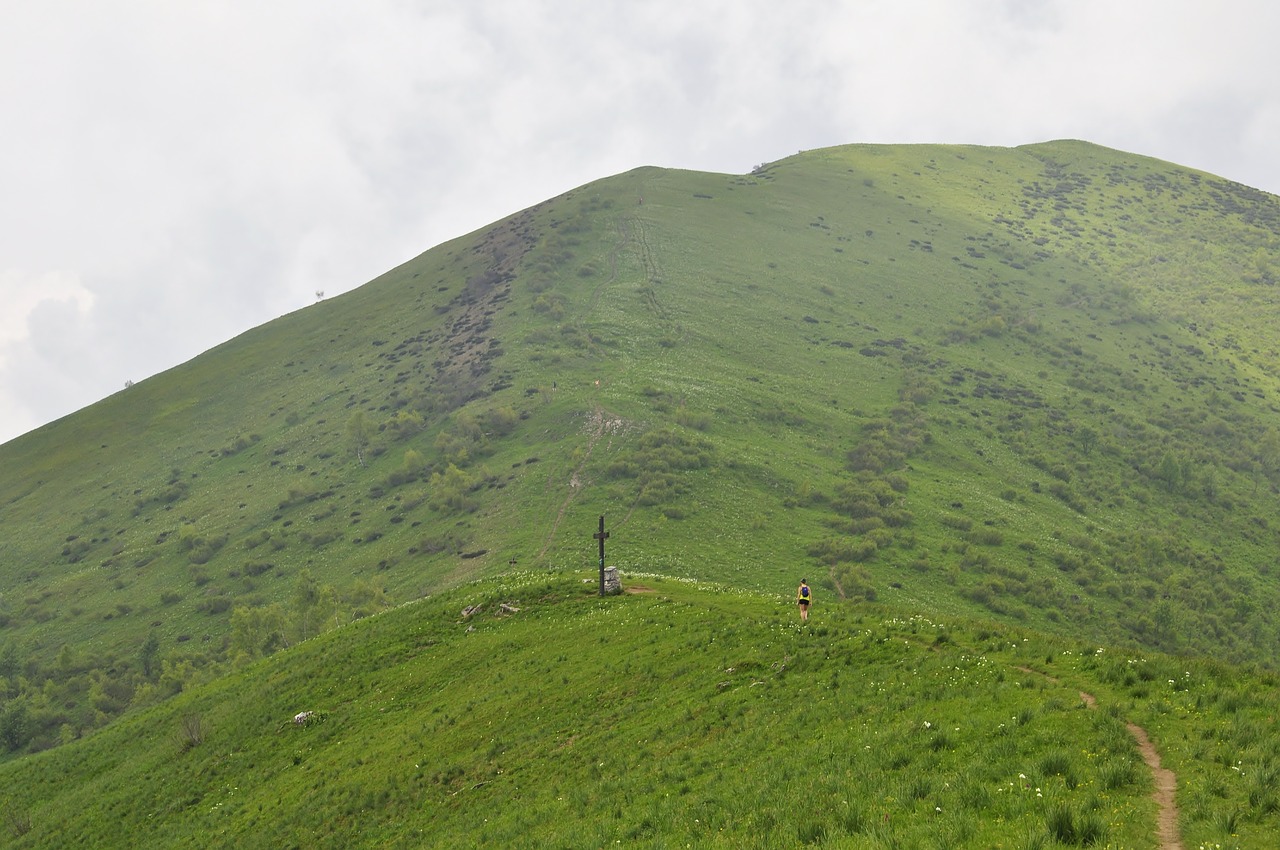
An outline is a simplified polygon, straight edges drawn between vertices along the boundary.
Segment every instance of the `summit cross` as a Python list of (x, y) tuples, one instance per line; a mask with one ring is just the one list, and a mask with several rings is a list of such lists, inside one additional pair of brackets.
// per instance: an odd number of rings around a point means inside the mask
[(605, 529), (605, 518), (602, 514), (599, 518), (599, 531), (592, 537), (599, 541), (599, 594), (602, 598), (606, 595), (605, 590), (605, 540), (609, 537), (609, 533)]

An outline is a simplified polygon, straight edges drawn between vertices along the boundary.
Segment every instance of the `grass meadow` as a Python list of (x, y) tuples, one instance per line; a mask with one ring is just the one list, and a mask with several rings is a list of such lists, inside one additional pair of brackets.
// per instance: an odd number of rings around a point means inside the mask
[(630, 594), (600, 599), (589, 575), (521, 573), (465, 586), (323, 635), (117, 723), (89, 738), (0, 768), (13, 846), (399, 847), (519, 846), (762, 847), (1156, 847), (1152, 781), (1125, 723), (1144, 722), (1178, 777), (1186, 846), (1265, 847), (1280, 826), (1273, 788), (1278, 737), (1261, 692), (1271, 678), (1166, 658), (1111, 658), (1105, 650), (992, 624), (953, 622), (820, 598), (805, 626), (786, 597), (652, 575), (623, 576)]

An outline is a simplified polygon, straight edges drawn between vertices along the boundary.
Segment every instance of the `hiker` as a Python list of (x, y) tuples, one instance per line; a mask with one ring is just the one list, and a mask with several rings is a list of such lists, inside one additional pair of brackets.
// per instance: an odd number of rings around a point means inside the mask
[(797, 591), (797, 602), (799, 606), (802, 621), (808, 621), (808, 611), (811, 600), (811, 591), (807, 583), (807, 579), (802, 579), (799, 587)]

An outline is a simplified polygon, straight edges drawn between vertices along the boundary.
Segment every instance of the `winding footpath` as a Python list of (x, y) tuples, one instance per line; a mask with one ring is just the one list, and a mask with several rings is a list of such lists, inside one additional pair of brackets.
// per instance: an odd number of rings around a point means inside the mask
[(1137, 742), (1144, 760), (1152, 772), (1155, 786), (1153, 796), (1158, 806), (1157, 836), (1162, 850), (1184, 850), (1177, 824), (1178, 814), (1175, 802), (1176, 777), (1173, 771), (1162, 767), (1159, 755), (1144, 729), (1132, 723), (1128, 723), (1127, 728)]
[[(1178, 828), (1178, 812), (1175, 801), (1176, 777), (1173, 771), (1163, 767), (1157, 750), (1144, 729), (1129, 721), (1126, 727), (1135, 740), (1144, 761), (1152, 773), (1155, 789), (1152, 795), (1158, 806), (1157, 827), (1156, 833), (1161, 850), (1184, 850)], [(1090, 710), (1096, 708), (1096, 700), (1094, 696), (1085, 692), (1080, 692), (1081, 699)]]

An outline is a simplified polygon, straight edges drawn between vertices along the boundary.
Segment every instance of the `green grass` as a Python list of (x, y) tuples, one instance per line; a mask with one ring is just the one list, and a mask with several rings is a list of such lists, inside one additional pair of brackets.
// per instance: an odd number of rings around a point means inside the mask
[[(4, 811), (21, 825), (13, 847), (307, 846), (312, 847), (605, 846), (977, 846), (1083, 846), (1155, 847), (1151, 780), (1123, 723), (1158, 717), (1160, 744), (1186, 787), (1188, 845), (1211, 838), (1233, 811), (1231, 847), (1264, 847), (1280, 824), (1280, 814), (1247, 803), (1263, 779), (1245, 780), (1279, 743), (1262, 694), (1273, 678), (1239, 673), (1238, 689), (1218, 678), (1219, 668), (1195, 663), (1173, 690), (1157, 678), (1185, 663), (1167, 658), (1113, 659), (1093, 648), (992, 624), (952, 622), (820, 599), (805, 627), (786, 598), (655, 576), (623, 576), (627, 587), (647, 591), (600, 600), (589, 576), (525, 572), (465, 586), (334, 631), (123, 720), (82, 741), (0, 767)], [(1182, 743), (1208, 740), (1231, 748), (1233, 764), (1181, 759)], [(1138, 698), (1119, 671), (1151, 671), (1148, 695)], [(1222, 781), (1211, 800), (1199, 801), (1197, 785)], [(1099, 696), (1097, 710), (1085, 708), (1078, 691), (1088, 688)]]
[(0, 722), (5, 758), (36, 752), (85, 734), (330, 628), (404, 602), (513, 570), (575, 570), (594, 565), (597, 517), (610, 524), (609, 561), (620, 567), (777, 592), (806, 574), (825, 594), (902, 606), (941, 618), (984, 616), (1043, 633), (1275, 668), (1279, 632), (1273, 503), (1280, 476), (1273, 262), (1280, 212), (1275, 198), (1187, 169), (1072, 141), (1010, 149), (945, 146), (851, 146), (804, 153), (739, 176), (643, 168), (582, 187), (423, 254), (354, 291), (281, 318), (75, 414), (0, 447)]

